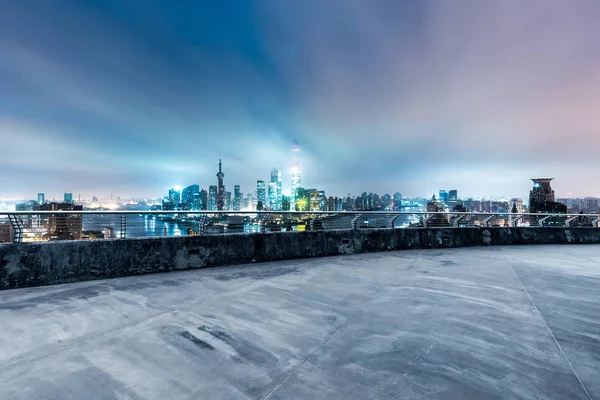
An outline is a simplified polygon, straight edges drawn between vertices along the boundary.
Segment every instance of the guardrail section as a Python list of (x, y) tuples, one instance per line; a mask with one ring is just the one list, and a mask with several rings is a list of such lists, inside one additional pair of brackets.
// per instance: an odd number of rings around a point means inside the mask
[(240, 234), (351, 229), (389, 229), (489, 227), (599, 227), (600, 214), (523, 214), (501, 213), (437, 212), (400, 212), (374, 211), (352, 212), (287, 212), (253, 211), (235, 212), (227, 211), (203, 212), (195, 211), (43, 211), (21, 211), (17, 212), (6, 212), (0, 216), (0, 242), (11, 242), (16, 243), (67, 240), (88, 240), (223, 234)]

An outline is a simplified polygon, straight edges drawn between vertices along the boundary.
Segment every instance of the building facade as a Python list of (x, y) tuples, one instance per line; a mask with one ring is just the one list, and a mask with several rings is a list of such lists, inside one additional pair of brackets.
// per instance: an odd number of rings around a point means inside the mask
[(240, 189), (240, 185), (234, 185), (233, 202), (233, 210), (235, 211), (239, 211), (241, 210), (242, 202), (242, 196), (243, 196)]
[(274, 211), (282, 211), (282, 182), (281, 171), (276, 168), (271, 171), (271, 180), (270, 182), (274, 183), (274, 189), (272, 196), (269, 192), (269, 199), (270, 205)]
[(300, 146), (298, 140), (293, 140), (292, 151), (293, 155), (292, 168), (291, 195), (290, 196), (290, 211), (296, 211), (296, 198), (298, 189), (301, 187), (301, 169), (299, 159)]
[(257, 180), (257, 187), (256, 191), (257, 205), (260, 203), (262, 207), (263, 208), (267, 206), (266, 197), (266, 188), (265, 181), (261, 180)]
[(208, 209), (209, 211), (213, 211), (217, 210), (218, 192), (218, 187), (215, 185), (211, 185), (209, 186), (208, 197)]
[[(48, 218), (47, 222), (49, 238), (51, 240), (81, 240), (82, 236), (82, 214), (51, 214)], [(83, 209), (81, 205), (75, 205), (68, 203), (46, 203), (40, 207), (40, 211), (78, 211)]]

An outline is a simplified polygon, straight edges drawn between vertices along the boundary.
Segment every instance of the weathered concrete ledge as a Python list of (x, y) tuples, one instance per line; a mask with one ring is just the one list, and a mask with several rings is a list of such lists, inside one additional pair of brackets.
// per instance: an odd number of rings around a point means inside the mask
[(46, 243), (6, 244), (0, 245), (0, 289), (6, 289), (54, 284), (206, 267), (301, 258), (408, 249), (438, 248), (489, 245), (550, 244), (600, 243), (600, 229), (552, 227), (534, 228), (519, 227), (515, 228), (453, 228), (375, 229), (247, 234), (85, 241), (69, 241)]

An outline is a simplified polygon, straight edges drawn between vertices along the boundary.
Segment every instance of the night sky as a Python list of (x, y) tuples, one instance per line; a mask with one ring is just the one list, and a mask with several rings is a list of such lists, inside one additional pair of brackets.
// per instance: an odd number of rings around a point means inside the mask
[(557, 196), (600, 196), (600, 2), (596, 0), (417, 1), (313, 0), (216, 1), (112, 0), (0, 0), (0, 198), (34, 198), (38, 191), (60, 198), (64, 192), (101, 197), (164, 196), (170, 186), (198, 183), (205, 188), (216, 182), (218, 158), (222, 155), (227, 189), (241, 183), (243, 193), (255, 190), (257, 179), (268, 180), (273, 166), (284, 171), (284, 192), (289, 190), (292, 139), (300, 140), (304, 187), (324, 189), (329, 196), (367, 191), (401, 193), (407, 196), (428, 196), (440, 189), (458, 189), (459, 196), (496, 197), (526, 196), (533, 177), (553, 177)]

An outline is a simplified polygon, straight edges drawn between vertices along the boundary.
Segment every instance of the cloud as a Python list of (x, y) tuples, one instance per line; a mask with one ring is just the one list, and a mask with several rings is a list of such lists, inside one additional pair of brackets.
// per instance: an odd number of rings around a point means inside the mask
[[(538, 175), (553, 175), (557, 191), (600, 196), (594, 173), (600, 166), (596, 153), (600, 143), (600, 113), (596, 112), (600, 87), (600, 53), (597, 46), (599, 5), (592, 1), (439, 2), (333, 0), (295, 3), (274, 1), (205, 7), (193, 3), (170, 6), (129, 3), (56, 7), (42, 6), (37, 15), (14, 3), (0, 18), (0, 84), (8, 88), (0, 105), (5, 110), (2, 140), (13, 140), (11, 161), (2, 165), (21, 174), (33, 165), (43, 167), (46, 181), (98, 190), (121, 190), (123, 195), (156, 194), (173, 184), (214, 184), (218, 154), (223, 154), (227, 185), (241, 183), (243, 192), (253, 191), (257, 179), (267, 179), (272, 167), (289, 167), (291, 139), (301, 140), (305, 185), (340, 195), (370, 191), (424, 195), (441, 188), (457, 188), (462, 194), (477, 196), (525, 195), (530, 185), (528, 178)], [(73, 173), (71, 181), (55, 180), (60, 168), (54, 162), (56, 154), (66, 157)], [(22, 139), (15, 139), (9, 120), (34, 146), (28, 151)], [(4, 179), (6, 190), (22, 190), (24, 183)], [(91, 162), (85, 167), (71, 160), (80, 158)], [(289, 187), (289, 173), (283, 175)]]

